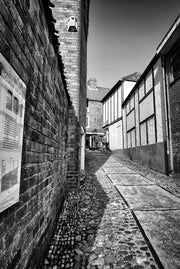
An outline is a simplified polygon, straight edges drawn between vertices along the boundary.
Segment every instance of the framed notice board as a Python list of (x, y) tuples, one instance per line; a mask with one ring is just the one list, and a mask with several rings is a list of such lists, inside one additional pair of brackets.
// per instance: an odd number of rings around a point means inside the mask
[(0, 52), (0, 213), (15, 203), (19, 200), (20, 178), (23, 135), (24, 120), (25, 104), (26, 86), (14, 70), (6, 60)]

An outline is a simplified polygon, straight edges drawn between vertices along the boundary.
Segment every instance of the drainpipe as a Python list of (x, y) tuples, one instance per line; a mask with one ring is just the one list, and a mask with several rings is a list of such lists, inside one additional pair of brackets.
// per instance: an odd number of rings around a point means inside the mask
[(81, 152), (80, 157), (81, 155), (80, 164), (80, 168), (81, 172), (84, 172), (85, 168), (85, 131), (83, 127), (81, 125)]
[(162, 69), (163, 81), (163, 85), (164, 91), (163, 89), (164, 98), (165, 116), (165, 131), (167, 146), (166, 150), (167, 158), (167, 163), (168, 167), (166, 169), (166, 174), (168, 175), (172, 172), (173, 168), (172, 153), (171, 133), (170, 126), (170, 120), (169, 101), (169, 91), (166, 79), (166, 75), (165, 64), (164, 56), (162, 56)]

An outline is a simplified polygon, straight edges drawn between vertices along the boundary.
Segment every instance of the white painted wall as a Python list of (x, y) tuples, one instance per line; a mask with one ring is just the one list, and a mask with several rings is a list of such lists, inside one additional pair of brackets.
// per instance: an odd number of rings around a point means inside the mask
[(124, 86), (123, 84), (124, 92), (124, 97), (123, 101), (124, 101), (134, 86), (136, 82), (129, 81), (125, 81), (123, 82)]
[(109, 126), (109, 146), (111, 150), (122, 149), (123, 147), (123, 142), (122, 125), (122, 120), (119, 120), (119, 121)]
[(162, 103), (161, 96), (164, 85), (163, 87), (163, 77), (161, 64), (161, 60), (159, 59), (155, 65), (154, 68), (154, 72), (155, 90), (155, 105), (156, 113), (157, 131), (157, 142), (162, 142), (163, 140), (163, 130), (162, 113)]

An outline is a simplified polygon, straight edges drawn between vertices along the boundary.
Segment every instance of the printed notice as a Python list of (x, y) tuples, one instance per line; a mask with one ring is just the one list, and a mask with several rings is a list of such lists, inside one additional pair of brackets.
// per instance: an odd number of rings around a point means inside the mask
[(26, 86), (16, 73), (0, 53), (0, 213), (15, 203), (19, 200), (20, 177), (21, 167), (21, 159), (22, 151), (23, 133), (24, 118), (25, 106), (25, 102)]

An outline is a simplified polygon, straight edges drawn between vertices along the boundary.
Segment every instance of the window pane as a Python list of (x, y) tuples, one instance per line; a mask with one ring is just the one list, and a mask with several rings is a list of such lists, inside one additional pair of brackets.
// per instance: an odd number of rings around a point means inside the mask
[(15, 97), (14, 96), (13, 110), (14, 113), (17, 114), (18, 114), (19, 110), (19, 100)]
[(173, 78), (174, 79), (178, 78), (180, 75), (180, 49), (177, 49), (173, 54), (171, 57), (171, 67)]
[(89, 117), (87, 115), (86, 120), (86, 127), (90, 126), (89, 125)]
[(173, 78), (175, 79), (180, 76), (180, 60), (178, 59), (172, 64)]
[(23, 105), (21, 103), (20, 108), (20, 117), (22, 117), (23, 113)]
[(6, 106), (7, 109), (12, 110), (12, 92), (10, 91), (7, 92)]

